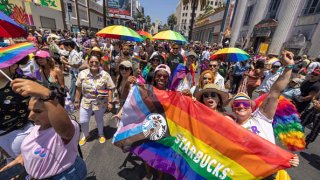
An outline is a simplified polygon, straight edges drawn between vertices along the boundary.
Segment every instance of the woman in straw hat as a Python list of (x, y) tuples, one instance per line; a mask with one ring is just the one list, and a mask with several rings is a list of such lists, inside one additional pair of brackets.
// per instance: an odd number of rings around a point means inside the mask
[(200, 102), (208, 107), (213, 110), (221, 113), (226, 117), (230, 119), (233, 119), (228, 115), (227, 115), (225, 110), (223, 107), (229, 97), (229, 93), (222, 91), (219, 88), (216, 84), (210, 83), (205, 85), (204, 85), (203, 89), (199, 91), (199, 92), (195, 94), (196, 99)]

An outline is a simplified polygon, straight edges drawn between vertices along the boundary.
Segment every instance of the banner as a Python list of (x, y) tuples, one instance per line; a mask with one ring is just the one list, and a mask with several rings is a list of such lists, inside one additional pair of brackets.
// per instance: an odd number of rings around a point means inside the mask
[(1, 3), (0, 10), (20, 24), (25, 25), (34, 25), (32, 14), (30, 8), (28, 8), (28, 4), (21, 0), (0, 0), (0, 5)]
[(127, 16), (131, 16), (131, 12), (132, 0), (108, 0), (108, 13), (111, 14), (123, 15)]
[(194, 102), (190, 97), (182, 96), (179, 92), (167, 91), (162, 91), (150, 86), (133, 86), (125, 103), (123, 109), (122, 118), (118, 129), (114, 137), (113, 142), (116, 146), (129, 150), (143, 159), (146, 163), (160, 171), (171, 174), (177, 179), (261, 179), (277, 172), (282, 169), (290, 167), (289, 161), (294, 155), (286, 151), (264, 139), (254, 134), (218, 113), (213, 111), (204, 105), (198, 102)]
[(24, 0), (27, 2), (34, 2), (34, 3), (42, 6), (45, 7), (51, 8), (56, 10), (61, 11), (61, 5), (60, 0)]

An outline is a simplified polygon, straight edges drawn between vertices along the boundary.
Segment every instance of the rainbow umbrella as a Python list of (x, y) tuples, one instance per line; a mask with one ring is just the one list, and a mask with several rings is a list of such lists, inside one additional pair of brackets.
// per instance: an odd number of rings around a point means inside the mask
[(153, 36), (153, 39), (156, 40), (165, 40), (174, 41), (180, 43), (187, 43), (187, 40), (179, 33), (171, 30), (168, 30), (160, 32)]
[(10, 37), (14, 38), (19, 37), (26, 37), (27, 35), (27, 33), (24, 27), (16, 22), (11, 18), (2, 12), (0, 10), (0, 37)]
[(145, 39), (149, 38), (150, 39), (152, 40), (152, 35), (149, 33), (143, 30), (138, 31), (136, 32), (143, 37)]
[(218, 59), (219, 59), (230, 62), (234, 62), (245, 61), (249, 59), (250, 57), (250, 55), (246, 52), (238, 48), (224, 48), (219, 50), (210, 57), (211, 60)]
[(15, 44), (4, 48), (0, 48), (0, 69), (8, 67), (16, 63), (28, 55), (36, 51), (36, 49), (33, 44), (33, 43), (24, 42), (24, 43)]
[(109, 26), (99, 31), (96, 35), (99, 36), (106, 38), (117, 39), (127, 41), (132, 41), (139, 42), (143, 41), (143, 38), (135, 31), (131, 29), (124, 26), (119, 25), (115, 25), (113, 26)]

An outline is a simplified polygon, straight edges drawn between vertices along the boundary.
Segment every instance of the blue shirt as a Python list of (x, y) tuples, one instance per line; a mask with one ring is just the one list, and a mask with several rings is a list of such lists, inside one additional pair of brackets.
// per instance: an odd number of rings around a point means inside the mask
[(237, 62), (235, 66), (234, 73), (234, 75), (243, 75), (244, 72), (250, 69), (250, 66), (247, 62), (243, 67), (240, 62)]

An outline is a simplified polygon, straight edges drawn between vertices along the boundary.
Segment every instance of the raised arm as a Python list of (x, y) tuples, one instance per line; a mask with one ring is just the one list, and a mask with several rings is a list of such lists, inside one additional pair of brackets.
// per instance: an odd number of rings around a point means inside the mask
[(287, 86), (289, 84), (293, 66), (294, 65), (293, 54), (293, 53), (288, 51), (284, 51), (283, 53), (282, 51), (282, 59), (281, 61), (285, 68), (283, 72), (275, 82), (272, 86), (268, 95), (266, 99), (265, 99), (260, 107), (260, 112), (265, 115), (268, 119), (273, 119), (273, 118), (275, 114), (278, 103), (279, 96), (280, 96), (282, 92)]
[[(64, 141), (66, 143), (68, 143), (72, 138), (75, 132), (75, 129), (66, 111), (57, 101), (53, 100), (49, 100), (47, 101), (43, 101), (43, 103), (44, 107), (48, 114), (48, 117), (50, 124)], [(51, 92), (50, 90), (34, 81), (23, 79), (17, 78), (12, 81), (11, 85), (13, 90), (23, 96), (29, 96), (43, 99), (47, 99), (50, 96)]]

